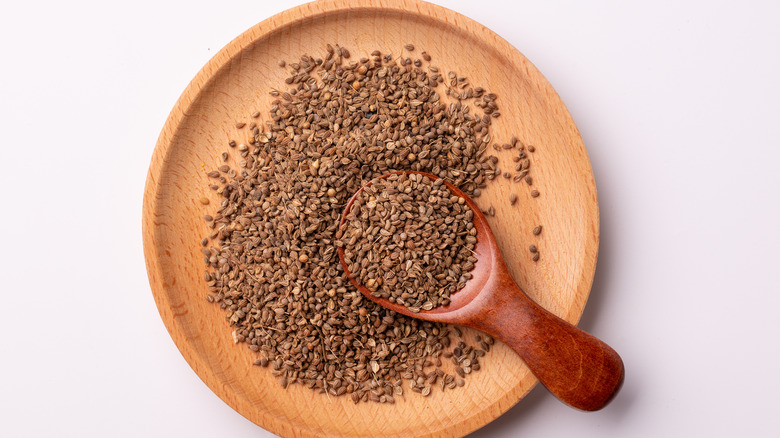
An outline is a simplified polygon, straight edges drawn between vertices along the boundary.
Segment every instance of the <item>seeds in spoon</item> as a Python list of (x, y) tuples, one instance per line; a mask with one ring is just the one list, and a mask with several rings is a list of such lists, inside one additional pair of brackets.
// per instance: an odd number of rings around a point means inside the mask
[(472, 223), (473, 213), (463, 199), (452, 194), (442, 179), (433, 180), (418, 174), (396, 174), (374, 182), (358, 193), (346, 218), (341, 239), (345, 244), (344, 256), (350, 272), (358, 283), (366, 286), (373, 295), (404, 306), (415, 312), (449, 304), (451, 294), (463, 288), (469, 279), (476, 260), (473, 254), (476, 241), (476, 229)]

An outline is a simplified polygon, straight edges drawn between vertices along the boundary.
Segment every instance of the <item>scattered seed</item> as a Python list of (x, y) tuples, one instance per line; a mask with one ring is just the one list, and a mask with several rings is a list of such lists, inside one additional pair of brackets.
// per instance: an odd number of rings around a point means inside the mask
[[(348, 63), (349, 50), (329, 45), (322, 60), (308, 55), (286, 65), (290, 74), (280, 89), (269, 92), (273, 99), (262, 124), (252, 123), (238, 152), (238, 170), (224, 164), (208, 173), (215, 209), (208, 222), (208, 243), (201, 247), (207, 271), (203, 277), (208, 289), (205, 299), (223, 309), (235, 342), (245, 344), (284, 386), (299, 384), (334, 397), (349, 394), (353, 402), (399, 402), (400, 382), (406, 379), (412, 393), (431, 395), (436, 379), (448, 389), (465, 384), (421, 368), (440, 365), (442, 358), (453, 358), (452, 349), (461, 332), (452, 326), (415, 320), (388, 311), (359, 294), (340, 270), (335, 244), (343, 246), (350, 241), (337, 233), (342, 207), (364, 182), (393, 170), (412, 169), (438, 174), (474, 198), (499, 175), (497, 157), (488, 156), (492, 116), (499, 113), (495, 95), (470, 84), (464, 76), (442, 74), (438, 68), (413, 60), (373, 51), (370, 58)], [(471, 360), (470, 372), (477, 371), (473, 348), (461, 340), (458, 357)], [(399, 227), (394, 216), (389, 229), (362, 230), (381, 239), (393, 227)], [(384, 272), (371, 283), (378, 288), (394, 280)], [(453, 271), (451, 282), (455, 288), (470, 273)], [(458, 102), (446, 103), (441, 99), (449, 85)], [(412, 306), (421, 310), (436, 304), (431, 299)], [(468, 234), (453, 233), (443, 239), (465, 240)], [(459, 201), (450, 201), (451, 208), (467, 208)], [(399, 246), (396, 253), (415, 252)], [(235, 140), (228, 141), (231, 148), (240, 146)], [(427, 62), (431, 59), (424, 51), (420, 57)], [(426, 378), (416, 383), (419, 372)], [(462, 366), (459, 376), (468, 374)], [(436, 226), (424, 232), (439, 231)]]
[(246, 127), (246, 123), (244, 122), (239, 122), (236, 124), (236, 128), (240, 129), (244, 127), (245, 125)]
[(408, 44), (403, 47), (408, 51), (414, 51), (415, 47), (415, 46), (411, 44)]
[(542, 230), (542, 226), (540, 225), (538, 226), (536, 226), (533, 230), (533, 234), (539, 236)]
[(531, 193), (531, 196), (535, 198), (539, 196), (540, 195), (539, 191), (535, 190), (534, 189)]
[(204, 205), (208, 205), (210, 203), (209, 199), (205, 197), (201, 197), (199, 200), (200, 203)]
[(540, 257), (540, 253), (536, 252), (538, 253), (534, 253), (533, 257), (532, 255), (532, 259), (535, 263), (536, 262), (538, 261)]
[(279, 60), (278, 62), (278, 66), (280, 67), (284, 67), (286, 66), (286, 62), (283, 60)]
[(510, 194), (509, 199), (511, 205), (515, 205), (518, 199), (518, 197), (515, 193), (511, 193), (513, 194)]
[(533, 253), (536, 253), (538, 250), (536, 246), (534, 245), (530, 245), (529, 247), (529, 251)]

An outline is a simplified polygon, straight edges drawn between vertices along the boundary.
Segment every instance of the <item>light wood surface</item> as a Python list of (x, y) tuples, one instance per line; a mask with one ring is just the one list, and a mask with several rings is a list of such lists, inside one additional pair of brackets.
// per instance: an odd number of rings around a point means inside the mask
[[(535, 385), (536, 380), (513, 350), (499, 343), (483, 361), (482, 370), (469, 378), (464, 388), (423, 398), (409, 392), (393, 405), (355, 404), (347, 397), (327, 397), (302, 387), (282, 389), (267, 369), (253, 366), (254, 354), (243, 345), (235, 345), (221, 309), (207, 302), (198, 240), (208, 231), (200, 216), (214, 212), (217, 199), (208, 188), (206, 172), (216, 167), (229, 139), (241, 139), (235, 121), (250, 119), (251, 112), (260, 111), (262, 121), (271, 101), (270, 88), (282, 88), (285, 71), (277, 66), (278, 59), (295, 60), (302, 54), (322, 54), (326, 43), (343, 45), (357, 58), (377, 49), (398, 54), (406, 42), (428, 52), (443, 71), (454, 70), (498, 95), (502, 116), (493, 123), (492, 138), (507, 141), (512, 134), (537, 148), (531, 159), (534, 186), (542, 195), (532, 200), (528, 186), (500, 178), (488, 187), (477, 201), (484, 209), (493, 204), (497, 215), (489, 221), (513, 279), (540, 305), (573, 324), (579, 320), (590, 290), (598, 249), (598, 209), (594, 181), (585, 148), (573, 120), (550, 84), (522, 54), (487, 28), (447, 9), (416, 1), (333, 1), (323, 0), (286, 11), (249, 29), (221, 50), (194, 78), (171, 112), (158, 141), (149, 170), (143, 208), (143, 235), (148, 275), (157, 306), (173, 340), (195, 372), (224, 401), (253, 422), (281, 436), (460, 436), (479, 428), (509, 409)], [(533, 264), (527, 247), (534, 242), (541, 250), (541, 260)], [(500, 167), (510, 168), (511, 154), (499, 153)], [(518, 205), (509, 206), (509, 193), (518, 194)], [(542, 235), (533, 237), (531, 229), (542, 224)], [(214, 201), (206, 207), (197, 201), (204, 196)]]

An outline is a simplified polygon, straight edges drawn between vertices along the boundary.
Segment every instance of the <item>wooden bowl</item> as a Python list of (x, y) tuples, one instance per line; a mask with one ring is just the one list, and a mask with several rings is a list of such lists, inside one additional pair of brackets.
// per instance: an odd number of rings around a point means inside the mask
[[(491, 136), (506, 141), (513, 135), (537, 148), (531, 159), (535, 187), (542, 195), (532, 199), (528, 185), (498, 177), (476, 201), (484, 208), (494, 205), (496, 214), (490, 223), (512, 274), (520, 286), (542, 306), (573, 324), (579, 320), (591, 287), (597, 255), (599, 226), (595, 185), (584, 145), (572, 118), (551, 85), (524, 56), (504, 40), (476, 22), (444, 8), (416, 1), (324, 0), (287, 10), (249, 29), (221, 50), (193, 79), (173, 109), (158, 140), (148, 174), (143, 209), (143, 239), (149, 280), (160, 314), (181, 353), (204, 382), (231, 407), (260, 426), (281, 436), (462, 436), (486, 424), (516, 404), (537, 382), (516, 354), (500, 343), (482, 360), (482, 370), (470, 376), (465, 387), (424, 398), (410, 392), (393, 405), (354, 404), (349, 397), (328, 397), (297, 385), (284, 391), (268, 369), (252, 366), (256, 355), (243, 345), (235, 345), (222, 309), (207, 302), (199, 241), (209, 231), (201, 216), (214, 212), (216, 199), (208, 187), (206, 171), (216, 168), (229, 139), (243, 138), (234, 125), (258, 110), (265, 117), (272, 98), (267, 93), (272, 88), (283, 89), (286, 70), (277, 66), (278, 60), (296, 60), (302, 53), (321, 54), (327, 42), (347, 47), (356, 58), (376, 50), (398, 54), (408, 42), (429, 53), (441, 71), (454, 70), (498, 95), (502, 116), (494, 121)], [(532, 263), (528, 246), (533, 243), (541, 249), (541, 260)], [(512, 166), (510, 153), (498, 153), (502, 169)], [(517, 205), (509, 206), (509, 193), (520, 196)], [(544, 225), (540, 237), (531, 234), (535, 225)], [(201, 205), (200, 197), (211, 198), (211, 205)]]

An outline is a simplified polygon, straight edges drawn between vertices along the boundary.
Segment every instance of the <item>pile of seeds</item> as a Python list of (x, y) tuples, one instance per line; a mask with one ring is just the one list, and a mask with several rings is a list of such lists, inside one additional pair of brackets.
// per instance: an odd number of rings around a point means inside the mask
[(432, 180), (419, 174), (397, 174), (373, 182), (356, 196), (342, 229), (345, 261), (351, 274), (359, 284), (366, 286), (373, 296), (387, 299), (391, 302), (403, 305), (415, 312), (449, 304), (451, 294), (463, 288), (469, 279), (476, 260), (473, 250), (477, 241), (475, 228), (472, 221), (473, 213), (464, 198), (453, 195), (441, 179)]
[[(334, 396), (349, 394), (354, 401), (393, 402), (407, 387), (426, 396), (437, 381), (442, 390), (463, 384), (458, 379), (479, 368), (479, 361), (493, 341), (481, 340), (474, 347), (449, 337), (458, 328), (409, 318), (384, 309), (365, 298), (349, 283), (337, 259), (335, 242), (341, 212), (347, 200), (367, 181), (394, 170), (421, 170), (446, 179), (473, 197), (490, 181), (500, 174), (496, 157), (489, 156), (491, 119), (499, 116), (495, 95), (470, 85), (467, 79), (450, 72), (446, 80), (435, 66), (423, 67), (423, 61), (374, 52), (369, 57), (353, 60), (347, 49), (329, 46), (323, 59), (303, 55), (298, 62), (279, 64), (290, 71), (287, 91), (271, 90), (274, 100), (264, 123), (257, 112), (235, 125), (246, 138), (230, 141), (223, 165), (208, 174), (212, 181), (210, 188), (220, 196), (217, 213), (204, 217), (212, 232), (201, 242), (206, 270), (204, 277), (210, 292), (207, 298), (225, 310), (236, 343), (244, 343), (258, 355), (257, 365), (270, 366), (282, 385), (300, 384)], [(451, 102), (443, 102), (435, 89), (443, 87)], [(441, 363), (444, 357), (452, 360), (453, 366)]]

